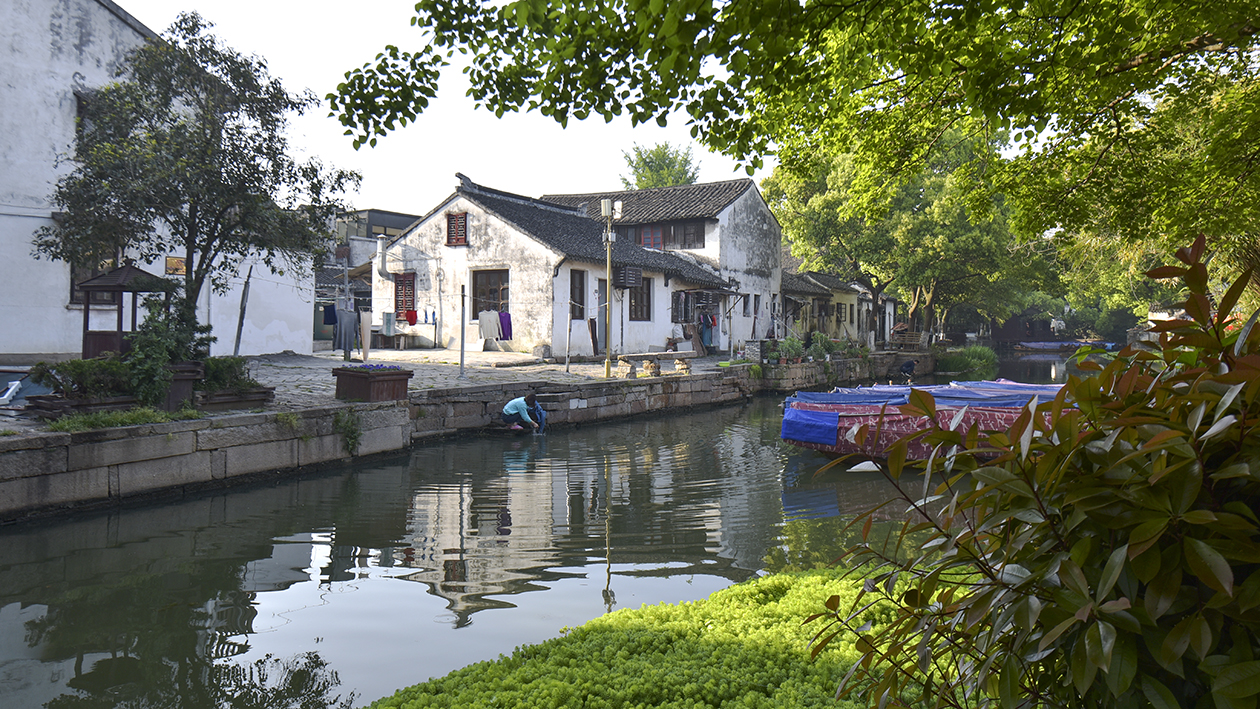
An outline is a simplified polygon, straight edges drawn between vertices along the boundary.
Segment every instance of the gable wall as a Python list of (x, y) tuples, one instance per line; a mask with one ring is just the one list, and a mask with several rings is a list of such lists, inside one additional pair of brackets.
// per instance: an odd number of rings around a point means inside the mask
[[(781, 272), (781, 231), (779, 225), (756, 189), (750, 189), (720, 213), (716, 226), (718, 238), (714, 239), (720, 246), (720, 252), (717, 259), (723, 278), (733, 278), (739, 282), (738, 292), (761, 296), (760, 308), (744, 318), (742, 303), (735, 304), (731, 312), (731, 326), (736, 346), (748, 339), (761, 339), (772, 326), (772, 295), (780, 292)], [(706, 233), (706, 247), (710, 241)]]
[[(460, 331), (460, 285), (464, 286), (468, 295), (465, 329), (466, 347), (475, 347), (480, 340), (478, 315), (472, 311), (473, 271), (505, 269), (509, 271), (509, 311), (512, 316), (513, 340), (500, 343), (503, 349), (528, 352), (538, 344), (550, 344), (553, 335), (552, 327), (553, 273), (560, 255), (463, 197), (456, 196), (441, 209), (405, 234), (387, 249), (387, 266), (390, 272), (412, 271), (416, 273), (416, 296), (418, 308), (441, 314), (441, 334), (433, 324), (424, 325), (422, 315), (417, 326), (399, 325), (398, 331), (431, 340), (437, 335), (442, 345), (458, 348)], [(395, 311), (393, 281), (385, 279), (373, 270), (373, 325), (382, 325), (383, 313)], [(467, 212), (468, 246), (446, 246), (447, 214)]]

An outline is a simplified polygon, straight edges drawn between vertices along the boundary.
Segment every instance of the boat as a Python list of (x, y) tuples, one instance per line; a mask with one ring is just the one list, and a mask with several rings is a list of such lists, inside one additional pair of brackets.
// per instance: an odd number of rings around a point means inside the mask
[[(976, 424), (982, 431), (1007, 431), (1033, 396), (1042, 401), (1055, 398), (1062, 384), (1028, 384), (1000, 379), (990, 381), (962, 382), (918, 387), (877, 385), (870, 387), (838, 388), (828, 392), (798, 392), (785, 400), (781, 437), (787, 443), (833, 455), (860, 454), (875, 458), (884, 458), (889, 447), (898, 440), (929, 425), (926, 417), (902, 414), (897, 407), (908, 403), (912, 389), (933, 395), (937, 410), (936, 417), (941, 426), (948, 427), (958, 418), (960, 428), (965, 430)], [(907, 444), (907, 455), (913, 458), (926, 458), (931, 452), (931, 446), (918, 439)], [(857, 444), (857, 433), (863, 425), (869, 425), (869, 432), (863, 444)]]

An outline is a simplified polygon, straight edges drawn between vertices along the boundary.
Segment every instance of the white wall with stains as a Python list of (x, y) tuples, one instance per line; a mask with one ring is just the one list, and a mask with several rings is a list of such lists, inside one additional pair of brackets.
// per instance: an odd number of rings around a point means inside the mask
[[(0, 359), (20, 364), (47, 357), (63, 358), (81, 353), (83, 306), (70, 303), (70, 268), (66, 263), (33, 259), (31, 243), (35, 230), (51, 224), (53, 206), (50, 200), (56, 181), (73, 167), (62, 159), (72, 151), (77, 110), (76, 91), (84, 92), (109, 83), (127, 52), (143, 43), (150, 31), (109, 0), (5, 0), (0, 3), (0, 285)], [(241, 348), (242, 355), (290, 350), (308, 354), (312, 348), (313, 279), (276, 276), (263, 267), (254, 269)], [(199, 310), (204, 321), (212, 324), (219, 339), (211, 353), (230, 354), (234, 345), (245, 265), (226, 294), (204, 297)], [(114, 306), (92, 306), (91, 328), (114, 329), (116, 319)], [(148, 264), (145, 269), (160, 275), (165, 264)], [(130, 296), (125, 300), (126, 327), (130, 327)]]

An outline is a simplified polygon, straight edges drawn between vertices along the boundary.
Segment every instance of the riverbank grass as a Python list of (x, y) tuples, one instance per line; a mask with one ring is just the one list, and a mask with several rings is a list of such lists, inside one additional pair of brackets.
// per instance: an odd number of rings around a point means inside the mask
[[(776, 574), (729, 587), (701, 601), (620, 610), (595, 619), (542, 644), (517, 648), (510, 656), (475, 664), (442, 677), (409, 687), (371, 704), (371, 709), (416, 709), (423, 707), (749, 707), (820, 706), (857, 708), (857, 704), (833, 700), (837, 684), (858, 656), (850, 639), (837, 638), (812, 662), (808, 642), (818, 628), (801, 622), (819, 610), (830, 595), (840, 595), (843, 606), (851, 603), (862, 585), (860, 579), (840, 580), (840, 570), (826, 569), (797, 573)], [(881, 608), (866, 611), (872, 621), (881, 622)]]
[(999, 362), (997, 354), (990, 348), (980, 345), (972, 345), (959, 350), (952, 350), (938, 358), (936, 364), (936, 372), (941, 373), (963, 373), (978, 370), (996, 370)]

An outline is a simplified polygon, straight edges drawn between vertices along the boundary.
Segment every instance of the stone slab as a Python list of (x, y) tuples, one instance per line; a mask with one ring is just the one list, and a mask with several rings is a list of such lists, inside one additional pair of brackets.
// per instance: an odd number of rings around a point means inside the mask
[(69, 446), (67, 468), (71, 470), (171, 457), (189, 454), (196, 448), (196, 433), (186, 432), (139, 436), (87, 444), (77, 444)]
[(115, 465), (119, 482), (119, 495), (123, 497), (190, 484), (209, 482), (213, 480), (211, 460), (213, 455), (207, 451), (195, 451), (189, 454), (166, 458)]
[(16, 479), (47, 474), (63, 473), (68, 470), (68, 447), (64, 445), (14, 450), (0, 454), (0, 480)]
[(101, 467), (53, 473), (32, 477), (25, 477), (0, 481), (0, 521), (17, 512), (43, 508), (68, 506), (87, 501), (109, 499), (109, 468)]
[(226, 448), (226, 464), (229, 475), (238, 475), (298, 467), (297, 439), (281, 440)]

